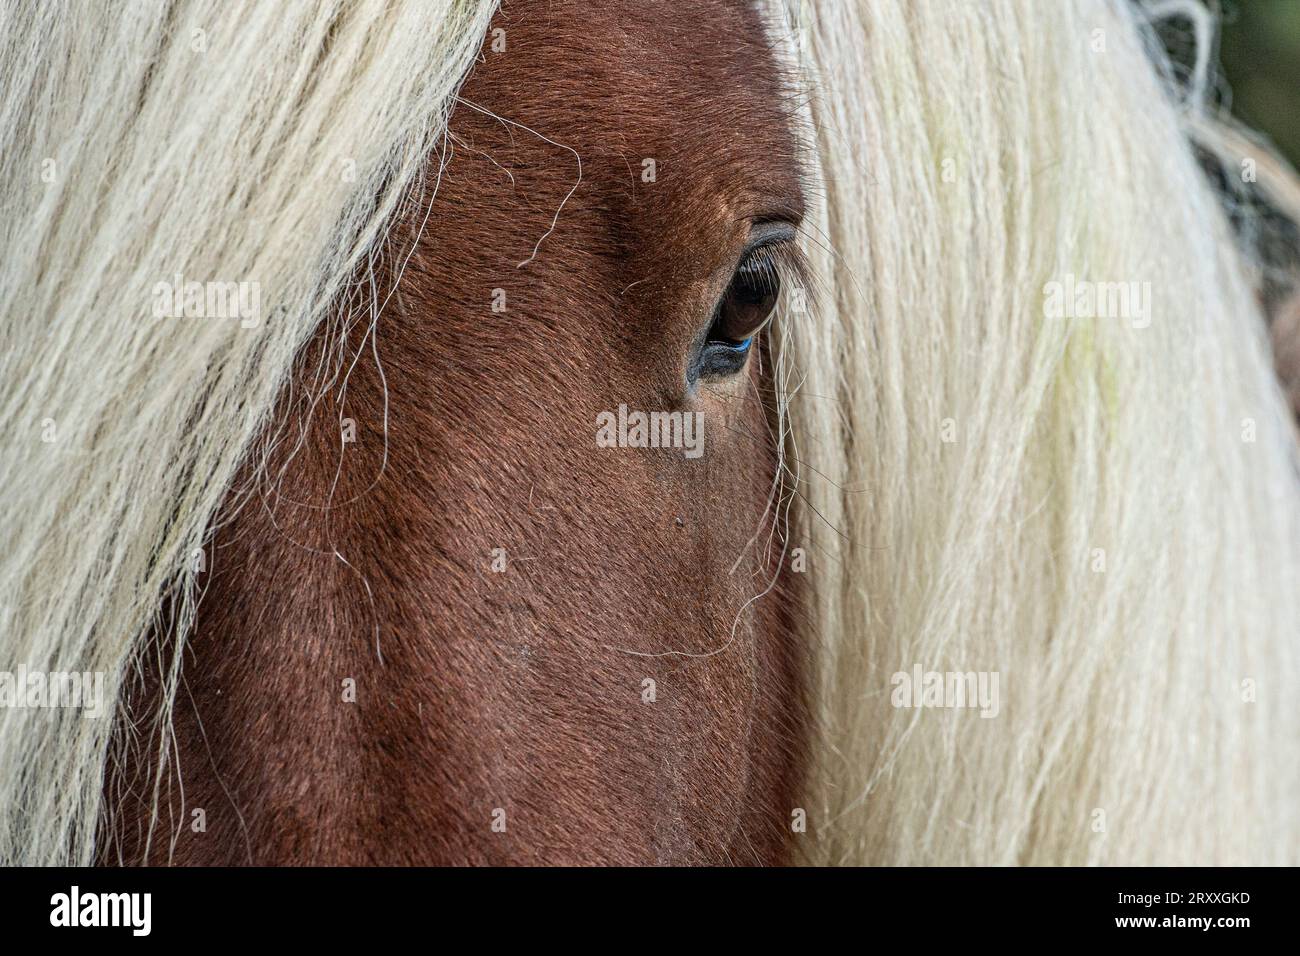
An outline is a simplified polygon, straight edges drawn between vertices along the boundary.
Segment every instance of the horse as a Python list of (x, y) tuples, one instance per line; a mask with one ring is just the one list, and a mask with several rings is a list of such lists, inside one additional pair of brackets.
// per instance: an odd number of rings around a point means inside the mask
[[(0, 859), (8, 864), (505, 865), (1057, 864), (1294, 862), (1300, 855), (1294, 698), (1300, 687), (1300, 474), (1294, 425), (1268, 340), (1251, 203), (1296, 216), (1294, 175), (1212, 101), (1212, 17), (1196, 3), (797, 0), (331, 2), (319, 5), (155, 3), (8, 10), (0, 107), (6, 340), (1, 668), (42, 675), (100, 675), (103, 707), (0, 707)], [(1189, 69), (1170, 59), (1157, 30), (1188, 23), (1198, 52)]]

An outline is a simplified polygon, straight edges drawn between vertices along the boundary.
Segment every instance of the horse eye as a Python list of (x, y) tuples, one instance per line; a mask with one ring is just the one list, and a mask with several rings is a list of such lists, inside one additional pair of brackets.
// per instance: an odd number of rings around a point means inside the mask
[(775, 309), (780, 290), (780, 274), (770, 255), (761, 248), (753, 251), (741, 261), (719, 305), (707, 341), (739, 349), (747, 349), (756, 333), (769, 321)]

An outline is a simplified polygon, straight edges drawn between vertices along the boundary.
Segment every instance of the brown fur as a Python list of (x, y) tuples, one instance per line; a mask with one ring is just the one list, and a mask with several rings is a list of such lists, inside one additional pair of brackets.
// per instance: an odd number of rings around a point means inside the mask
[[(802, 697), (803, 652), (789, 637), (797, 599), (787, 583), (742, 613), (744, 602), (767, 587), (782, 553), (769, 505), (776, 465), (766, 395), (770, 356), (753, 355), (744, 374), (687, 389), (686, 358), (732, 272), (752, 217), (799, 215), (801, 186), (784, 96), (756, 14), (737, 1), (701, 0), (672, 4), (508, 1), (492, 25), (506, 29), (506, 52), (485, 48), (462, 97), (579, 152), (583, 179), (533, 261), (522, 268), (578, 175), (573, 154), (523, 130), (462, 105), (450, 124), (451, 155), (429, 210), (433, 182), (395, 230), (380, 275), (388, 279), (430, 215), (375, 335), (389, 399), (385, 466), (384, 385), (362, 324), (349, 333), (343, 369), (360, 353), (339, 406), (337, 385), (314, 410), (297, 453), (299, 396), (286, 396), (280, 443), (218, 524), (175, 717), (176, 757), (149, 859), (187, 864), (642, 863), (780, 862), (787, 858), (806, 727)], [(634, 409), (704, 411), (704, 457), (689, 461), (679, 449), (596, 448), (595, 415), (623, 403)], [(143, 854), (150, 762), (128, 758), (110, 780), (104, 860), (134, 862)], [(300, 390), (334, 360), (323, 333), (302, 365)], [(131, 712), (138, 721), (152, 702), (148, 664)], [(340, 450), (339, 417), (355, 419), (358, 439)], [(642, 159), (656, 160), (657, 182), (642, 182)], [(492, 572), (493, 548), (506, 549), (507, 571)], [(492, 312), (493, 289), (505, 289), (507, 311)], [(356, 680), (356, 703), (342, 701), (344, 679)], [(656, 681), (656, 702), (643, 703), (643, 679)], [(492, 831), (494, 808), (505, 810), (506, 832)], [(191, 830), (196, 808), (206, 815), (206, 833)]]

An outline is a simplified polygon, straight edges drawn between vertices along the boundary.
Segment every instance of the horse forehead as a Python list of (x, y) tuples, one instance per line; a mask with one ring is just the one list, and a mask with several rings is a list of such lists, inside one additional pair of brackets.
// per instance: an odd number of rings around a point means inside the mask
[(576, 150), (593, 175), (601, 172), (635, 184), (625, 195), (646, 215), (669, 203), (664, 215), (678, 215), (686, 202), (692, 215), (706, 220), (748, 214), (774, 199), (801, 210), (799, 163), (789, 120), (791, 97), (777, 63), (762, 15), (751, 0), (682, 0), (669, 4), (646, 3), (642, 0), (513, 0), (503, 4), (493, 25), (505, 47), (493, 53), (489, 33), (482, 62), (467, 88), (467, 98), (483, 95), (505, 116)]

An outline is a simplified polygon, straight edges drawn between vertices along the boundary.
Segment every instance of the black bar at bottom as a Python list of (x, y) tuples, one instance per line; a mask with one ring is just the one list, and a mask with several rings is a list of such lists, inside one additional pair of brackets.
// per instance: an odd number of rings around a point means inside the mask
[(967, 869), (710, 870), (366, 869), (145, 869), (123, 870), (25, 869), (0, 871), (0, 911), (7, 943), (37, 935), (43, 941), (115, 937), (128, 945), (149, 940), (214, 943), (288, 939), (297, 943), (421, 939), (438, 946), (465, 934), (462, 944), (513, 937), (534, 945), (549, 938), (588, 939), (640, 950), (697, 941), (701, 935), (737, 941), (782, 931), (809, 945), (819, 939), (883, 943), (901, 930), (916, 940), (1070, 940), (1093, 937), (1182, 940), (1193, 935), (1227, 944), (1286, 931), (1291, 921), (1293, 872), (1261, 869)]

